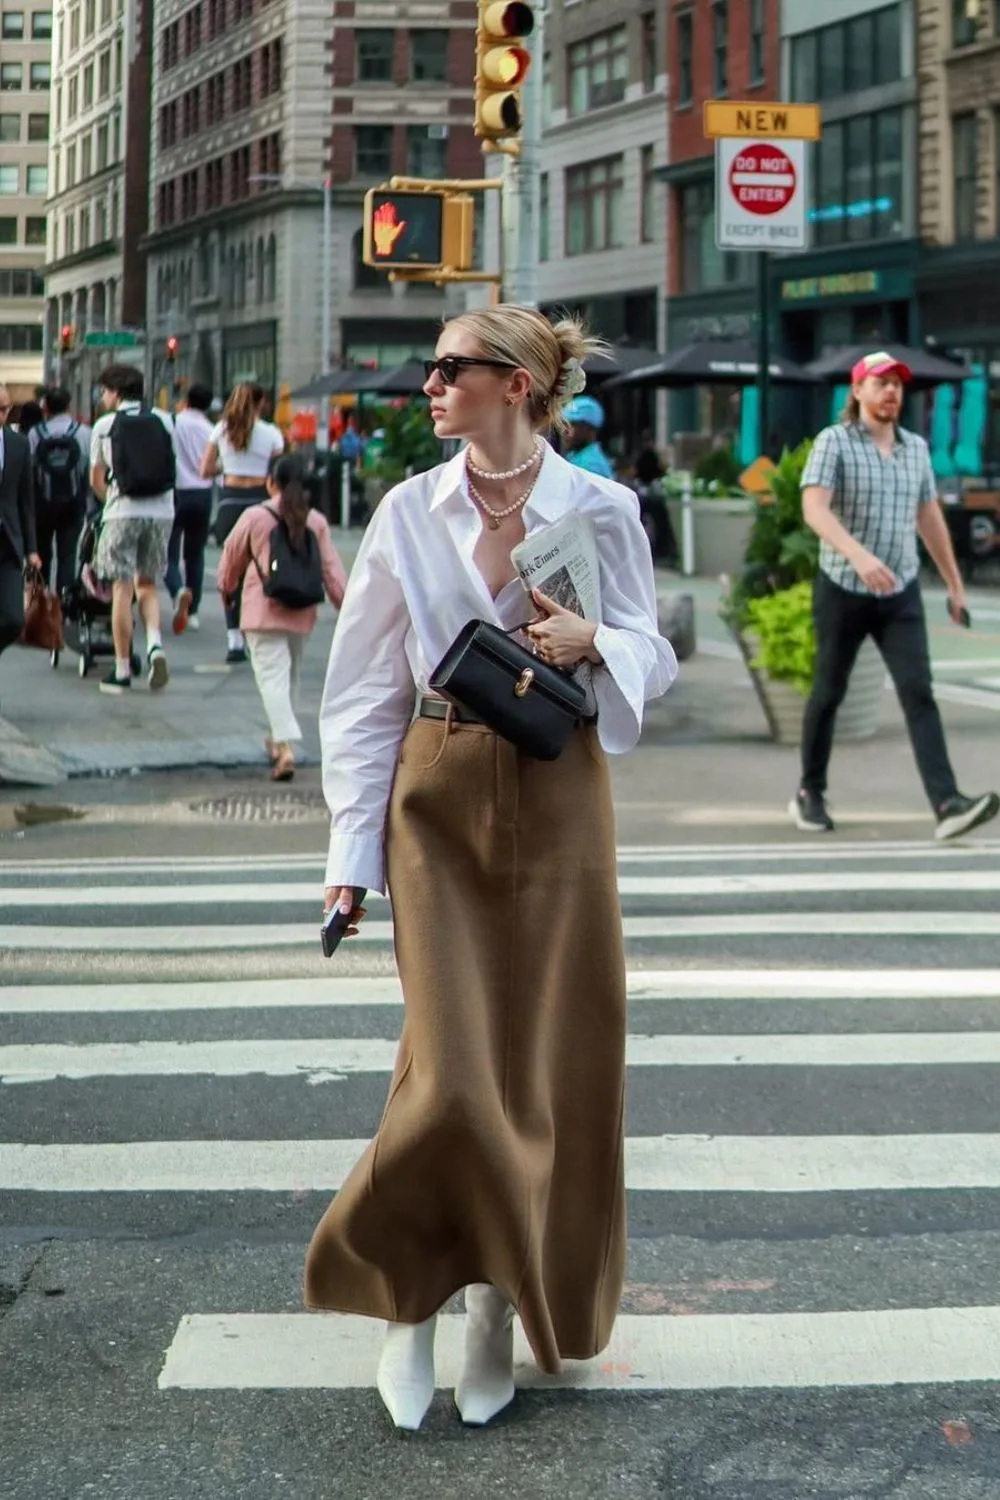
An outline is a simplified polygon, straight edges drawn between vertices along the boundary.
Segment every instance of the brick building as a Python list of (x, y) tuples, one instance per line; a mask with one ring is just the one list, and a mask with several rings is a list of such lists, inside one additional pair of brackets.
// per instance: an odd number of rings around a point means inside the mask
[(155, 366), (168, 336), (181, 340), (175, 375), (200, 378), (222, 391), (240, 377), (253, 377), (270, 389), (307, 380), (321, 368), (322, 185), (328, 173), (332, 186), (332, 361), (392, 361), (432, 345), (446, 297), (435, 289), (394, 287), (360, 262), (363, 191), (395, 172), (427, 176), (482, 174), (482, 156), (471, 134), (475, 4), (445, 0), (320, 4), (312, 0), (165, 0), (156, 18), (148, 323)]

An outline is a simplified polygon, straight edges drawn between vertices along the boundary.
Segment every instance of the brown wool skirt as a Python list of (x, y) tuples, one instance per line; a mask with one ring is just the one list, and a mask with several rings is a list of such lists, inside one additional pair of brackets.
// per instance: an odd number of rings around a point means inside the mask
[(610, 778), (593, 726), (579, 727), (558, 762), (546, 763), (524, 757), (483, 727), (418, 718), (404, 739), (387, 820), (387, 868), (405, 1016), (389, 1097), (376, 1135), (316, 1228), (306, 1259), (306, 1305), (408, 1323), (422, 1322), (469, 1283), (492, 1283), (514, 1304), (540, 1368), (557, 1373), (561, 1358), (584, 1359), (597, 1355), (610, 1339), (621, 1290), (625, 1255), (623, 1140), (625, 977)]

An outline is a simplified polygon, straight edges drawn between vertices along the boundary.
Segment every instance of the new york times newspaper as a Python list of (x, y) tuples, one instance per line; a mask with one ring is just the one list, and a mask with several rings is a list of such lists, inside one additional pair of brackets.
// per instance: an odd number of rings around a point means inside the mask
[[(601, 618), (599, 567), (595, 528), (592, 521), (577, 512), (572, 512), (561, 520), (532, 534), (512, 550), (511, 558), (526, 591), (537, 590), (563, 607), (586, 619), (599, 622)], [(583, 663), (573, 674), (587, 690), (587, 715), (596, 712), (591, 664)]]

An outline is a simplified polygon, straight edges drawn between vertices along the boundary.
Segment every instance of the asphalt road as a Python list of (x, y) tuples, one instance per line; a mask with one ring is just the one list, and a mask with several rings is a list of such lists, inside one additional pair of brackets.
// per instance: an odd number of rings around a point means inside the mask
[(303, 1248), (342, 1171), (378, 1122), (400, 1019), (387, 928), (327, 966), (312, 948), (322, 835), (311, 825), (293, 842), (261, 828), (229, 841), (202, 825), (142, 849), (111, 825), (50, 828), (35, 842), (0, 840), (0, 1495), (6, 1500), (432, 1500), (577, 1500), (996, 1500), (1000, 1493), (1000, 1134), (1000, 980), (995, 932), (1000, 843), (983, 840), (960, 849), (888, 842), (622, 848), (621, 871), (630, 974), (628, 1147), (629, 1269), (618, 1334), (608, 1355), (548, 1388), (523, 1364), (516, 1404), (488, 1431), (464, 1431), (449, 1401), (451, 1322), (440, 1337), (439, 1396), (420, 1435), (393, 1433), (370, 1384), (379, 1331), (299, 1314)]

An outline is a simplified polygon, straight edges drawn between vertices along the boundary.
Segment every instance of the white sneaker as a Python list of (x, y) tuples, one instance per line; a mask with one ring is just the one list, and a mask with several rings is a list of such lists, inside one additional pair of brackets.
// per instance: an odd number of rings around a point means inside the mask
[(154, 646), (148, 653), (147, 659), (148, 667), (148, 681), (151, 690), (158, 690), (164, 688), (169, 680), (169, 669), (167, 659), (162, 647)]
[(196, 632), (200, 630), (200, 621), (197, 614), (189, 614), (187, 621), (187, 629)]

